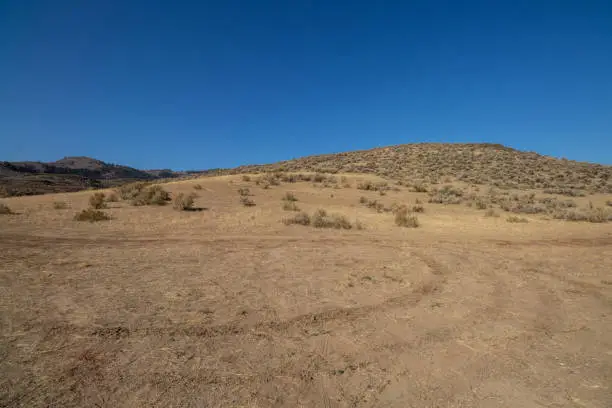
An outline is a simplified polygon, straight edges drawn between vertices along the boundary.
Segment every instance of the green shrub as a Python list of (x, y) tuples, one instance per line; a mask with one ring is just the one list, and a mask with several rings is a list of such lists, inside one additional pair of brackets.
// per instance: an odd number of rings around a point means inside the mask
[(95, 192), (89, 199), (89, 204), (91, 208), (96, 209), (102, 209), (107, 208), (107, 206), (105, 202), (105, 194), (101, 192)]
[(79, 221), (97, 222), (100, 221), (110, 220), (110, 216), (104, 212), (93, 208), (89, 208), (83, 210), (75, 215), (74, 220)]

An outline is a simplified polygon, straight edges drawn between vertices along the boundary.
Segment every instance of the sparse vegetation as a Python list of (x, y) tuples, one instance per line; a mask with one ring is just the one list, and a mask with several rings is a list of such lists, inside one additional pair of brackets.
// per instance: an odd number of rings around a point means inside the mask
[(146, 187), (138, 192), (131, 200), (131, 204), (135, 206), (156, 205), (162, 206), (167, 204), (171, 199), (170, 194), (166, 191), (159, 185), (154, 185), (152, 186)]
[(94, 208), (89, 208), (83, 210), (75, 215), (74, 220), (77, 221), (83, 221), (94, 222), (110, 220), (110, 216), (104, 212)]
[(318, 209), (313, 215), (311, 219), (312, 226), (316, 228), (324, 228), (347, 229), (351, 229), (352, 225), (348, 219), (344, 215), (338, 214), (329, 214), (323, 209)]
[(60, 210), (68, 208), (68, 206), (66, 202), (62, 201), (54, 201), (53, 204), (53, 208), (57, 210)]
[(89, 204), (91, 208), (96, 209), (102, 209), (107, 208), (107, 206), (105, 200), (105, 194), (101, 192), (95, 192), (89, 199)]
[(283, 219), (283, 221), (286, 225), (290, 225), (294, 224), (306, 226), (310, 225), (311, 221), (310, 215), (305, 212), (301, 212), (295, 215), (295, 216)]
[(197, 184), (192, 187), (196, 190), (201, 190), (203, 189), (202, 185), (198, 184)]
[(248, 175), (243, 175), (242, 177), (242, 181), (249, 182), (251, 181), (251, 177)]
[(463, 200), (463, 191), (450, 185), (446, 185), (440, 189), (434, 188), (429, 192), (430, 196), (429, 203), (448, 204), (460, 204)]
[(298, 201), (298, 200), (294, 193), (290, 192), (288, 192), (284, 195), (283, 199), (284, 201), (288, 201), (293, 202)]
[(192, 193), (190, 194), (180, 193), (175, 196), (173, 203), (173, 209), (180, 211), (191, 211), (195, 209), (193, 207), (196, 196)]
[(606, 203), (607, 206), (612, 206), (612, 200), (607, 200)]
[(510, 223), (527, 223), (528, 221), (527, 219), (522, 217), (516, 216), (512, 215), (514, 216), (511, 216), (507, 217), (506, 221)]
[(299, 207), (292, 201), (284, 201), (282, 206), (283, 210), (288, 211), (299, 211)]
[(244, 196), (244, 195), (240, 197), (240, 201), (244, 206), (249, 207), (255, 206), (256, 204), (252, 199), (247, 196)]
[(487, 217), (497, 217), (501, 216), (492, 208), (490, 208), (485, 212), (484, 216)]
[(13, 214), (13, 213), (9, 206), (3, 203), (0, 203), (0, 215), (6, 215)]
[(120, 187), (116, 190), (120, 197), (124, 200), (131, 200), (135, 198), (139, 193), (150, 185), (150, 183), (144, 182), (135, 182), (137, 183), (132, 183), (124, 185)]
[(238, 194), (245, 197), (251, 195), (250, 190), (249, 188), (241, 188), (239, 189), (238, 190)]
[(409, 212), (407, 206), (400, 206), (395, 212), (395, 224), (398, 226), (412, 228), (416, 228), (420, 226), (418, 218), (415, 214)]

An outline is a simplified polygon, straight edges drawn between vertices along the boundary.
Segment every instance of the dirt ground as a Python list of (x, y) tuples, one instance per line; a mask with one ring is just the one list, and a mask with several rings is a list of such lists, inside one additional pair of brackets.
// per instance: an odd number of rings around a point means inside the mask
[[(463, 205), (426, 204), (417, 229), (396, 227), (390, 214), (378, 213), (358, 204), (363, 195), (389, 203), (427, 199), (427, 194), (389, 191), (385, 197), (351, 188), (316, 188), (310, 183), (285, 184), (264, 190), (233, 175), (163, 185), (172, 193), (193, 191), (194, 184), (201, 184), (196, 203), (203, 211), (181, 212), (166, 207), (133, 207), (124, 202), (110, 203), (111, 221), (92, 223), (72, 221), (75, 212), (86, 207), (90, 192), (4, 199), (17, 214), (0, 216), (0, 407), (612, 407), (612, 224), (572, 223), (528, 215), (529, 222), (513, 224)], [(288, 191), (294, 192), (302, 210), (328, 209), (364, 223), (365, 230), (325, 230), (283, 223), (282, 197)], [(236, 189), (250, 187), (256, 207), (242, 207)], [(70, 206), (56, 211), (51, 204), (61, 199)], [(612, 197), (587, 197), (602, 202)]]

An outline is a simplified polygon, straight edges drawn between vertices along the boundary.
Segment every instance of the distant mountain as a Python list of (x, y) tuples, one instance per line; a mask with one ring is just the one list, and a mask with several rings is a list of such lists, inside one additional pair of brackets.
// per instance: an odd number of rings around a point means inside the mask
[(0, 196), (25, 195), (43, 194), (53, 192), (68, 192), (91, 188), (101, 188), (138, 180), (151, 180), (177, 177), (183, 174), (167, 170), (139, 170), (131, 167), (107, 163), (90, 157), (66, 157), (58, 161), (46, 163), (42, 162), (0, 162)]

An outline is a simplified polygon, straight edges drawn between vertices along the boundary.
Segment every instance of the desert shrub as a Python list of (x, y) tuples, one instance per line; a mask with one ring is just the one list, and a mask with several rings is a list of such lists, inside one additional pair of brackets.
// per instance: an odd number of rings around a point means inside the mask
[(480, 210), (483, 210), (488, 208), (488, 203), (482, 199), (476, 199), (474, 202), (475, 207)]
[(297, 175), (289, 173), (285, 174), (282, 174), (280, 178), (282, 182), (289, 183), (294, 183), (298, 181), (299, 181), (299, 179)]
[(564, 210), (560, 210), (553, 213), (553, 218), (558, 219), (569, 221), (580, 222), (580, 221), (596, 223), (602, 223), (612, 221), (612, 212), (607, 211), (603, 208), (588, 208), (590, 209), (578, 210), (574, 209)]
[(119, 197), (117, 193), (115, 191), (111, 191), (106, 197), (106, 201), (109, 202), (117, 202), (119, 201)]
[(328, 214), (324, 209), (318, 209), (313, 215), (311, 219), (312, 226), (316, 228), (324, 228), (347, 229), (351, 229), (352, 225), (348, 219), (344, 215), (338, 214)]
[(568, 196), (573, 197), (583, 197), (586, 195), (583, 191), (575, 189), (569, 188), (550, 188), (544, 190), (544, 193), (549, 194), (555, 194)]
[(102, 209), (107, 208), (107, 206), (105, 200), (105, 194), (101, 192), (95, 192), (89, 199), (89, 204), (91, 208), (96, 209)]
[(361, 196), (359, 200), (359, 201), (361, 204), (365, 204), (369, 201), (367, 197), (363, 196)]
[(460, 204), (462, 201), (463, 191), (454, 187), (450, 185), (446, 185), (439, 189), (435, 188), (429, 192), (430, 197), (429, 201), (430, 203), (447, 204)]
[(607, 206), (612, 206), (612, 200), (607, 200), (606, 203)]
[(320, 183), (326, 180), (326, 178), (325, 174), (320, 173), (316, 173), (313, 178), (313, 181), (316, 183)]
[(176, 195), (173, 201), (173, 209), (180, 211), (189, 211), (194, 209), (193, 204), (194, 206), (195, 197), (197, 197), (193, 194), (188, 194), (180, 193)]
[(283, 210), (288, 211), (299, 211), (299, 209), (295, 202), (291, 201), (287, 201), (283, 202), (283, 207), (282, 205)]
[(526, 223), (529, 221), (525, 218), (524, 218), (516, 216), (509, 216), (506, 220), (507, 222), (512, 223)]
[(9, 206), (3, 203), (0, 203), (0, 215), (8, 215), (13, 213)]
[(135, 198), (140, 192), (150, 185), (150, 183), (144, 182), (135, 182), (137, 183), (132, 183), (124, 185), (120, 187), (116, 190), (120, 197), (124, 200), (131, 200)]
[(131, 200), (131, 204), (135, 206), (154, 205), (164, 205), (171, 200), (170, 194), (166, 191), (159, 185), (152, 185), (154, 186), (147, 187), (138, 192)]
[(196, 190), (201, 190), (204, 188), (199, 184), (197, 184), (192, 187)]
[(300, 225), (306, 226), (310, 225), (311, 221), (310, 215), (304, 212), (301, 212), (292, 217), (287, 218), (283, 219), (283, 222), (287, 225), (295, 224)]
[(241, 196), (249, 196), (251, 193), (249, 188), (241, 188), (239, 189), (238, 190), (238, 194)]
[(65, 209), (69, 207), (68, 206), (66, 202), (60, 201), (54, 201), (53, 204), (53, 208), (57, 210)]
[(487, 210), (484, 215), (486, 217), (499, 217), (499, 214), (492, 208), (491, 208)]
[(425, 210), (424, 206), (420, 204), (416, 204), (411, 207), (412, 212), (419, 213), (423, 213)]
[(81, 211), (74, 216), (74, 220), (79, 221), (97, 222), (100, 221), (110, 220), (110, 216), (104, 212), (93, 208), (89, 208)]
[(247, 207), (251, 207), (256, 205), (254, 201), (247, 196), (242, 195), (240, 199), (241, 204)]
[(294, 201), (298, 201), (297, 197), (292, 192), (288, 192), (284, 195), (283, 199), (284, 201), (288, 201), (292, 202)]
[(407, 207), (403, 206), (398, 208), (395, 214), (395, 224), (402, 227), (415, 228), (419, 227), (419, 223), (418, 218), (415, 214), (409, 212)]
[(246, 182), (250, 182), (251, 181), (251, 177), (248, 175), (243, 175), (242, 178), (242, 180)]
[(412, 184), (411, 191), (415, 192), (419, 192), (424, 193), (428, 192), (428, 190), (427, 186), (421, 183), (418, 183), (413, 185)]

